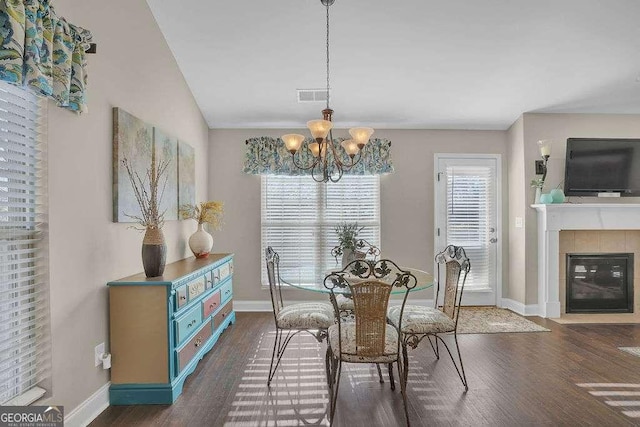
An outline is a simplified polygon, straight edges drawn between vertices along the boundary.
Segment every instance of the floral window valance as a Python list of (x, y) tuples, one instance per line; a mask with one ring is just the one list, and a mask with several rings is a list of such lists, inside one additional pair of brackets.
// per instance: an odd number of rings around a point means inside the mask
[[(301, 169), (295, 166), (291, 155), (280, 138), (261, 137), (247, 139), (245, 159), (243, 172), (248, 174), (271, 175), (311, 175), (311, 171)], [(394, 172), (390, 154), (391, 143), (388, 139), (371, 139), (361, 151), (361, 160), (351, 169), (344, 171), (345, 174), (356, 175), (380, 175)], [(303, 143), (296, 156), (298, 163), (309, 166), (313, 161), (313, 155), (307, 145), (314, 141), (308, 137)], [(348, 156), (340, 144), (345, 138), (336, 138), (334, 143), (343, 163), (348, 165), (350, 161)], [(331, 157), (328, 164), (333, 164)]]
[(89, 31), (69, 23), (63, 18), (57, 15), (49, 0), (5, 0), (0, 3), (0, 79), (11, 83), (28, 87), (37, 94), (54, 99), (59, 106), (79, 113), (87, 111), (86, 95), (87, 77), (85, 56), (92, 37)]

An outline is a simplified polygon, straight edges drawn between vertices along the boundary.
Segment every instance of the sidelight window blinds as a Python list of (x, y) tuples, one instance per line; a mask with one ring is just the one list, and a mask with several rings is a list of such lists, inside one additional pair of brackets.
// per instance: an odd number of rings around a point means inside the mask
[(496, 222), (492, 215), (491, 207), (493, 202), (495, 177), (491, 168), (479, 166), (449, 166), (446, 171), (447, 177), (447, 243), (463, 246), (468, 256), (472, 261), (472, 268), (465, 284), (465, 288), (485, 288), (489, 286), (489, 277), (490, 265), (493, 261), (491, 257), (489, 228)]
[[(380, 246), (380, 188), (378, 176), (343, 176), (339, 182), (324, 184), (315, 182), (308, 176), (262, 176), (262, 250), (271, 245), (280, 256), (280, 271), (282, 278), (288, 281), (305, 285), (322, 283), (328, 269), (335, 267), (342, 262), (331, 256), (331, 250), (338, 242), (334, 227), (342, 222), (355, 222), (365, 227), (358, 236), (377, 246)], [(264, 260), (262, 255), (262, 284), (268, 285)]]
[(28, 90), (2, 82), (0, 86), (0, 404), (27, 404), (39, 397), (45, 391), (35, 386), (48, 377), (50, 360), (47, 245), (46, 158), (43, 141), (43, 131), (45, 122), (44, 107), (39, 99)]

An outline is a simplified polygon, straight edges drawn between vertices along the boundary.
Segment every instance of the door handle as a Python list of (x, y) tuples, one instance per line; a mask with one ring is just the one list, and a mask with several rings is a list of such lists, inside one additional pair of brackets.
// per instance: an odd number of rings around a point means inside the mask
[(494, 237), (495, 238), (491, 238), (490, 241), (489, 239), (490, 243), (495, 243), (499, 240), (498, 239)]

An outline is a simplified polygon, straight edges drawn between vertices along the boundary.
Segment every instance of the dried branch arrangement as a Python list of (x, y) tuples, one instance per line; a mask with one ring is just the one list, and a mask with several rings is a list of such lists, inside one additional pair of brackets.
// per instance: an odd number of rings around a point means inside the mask
[(141, 212), (140, 215), (126, 215), (135, 220), (144, 228), (154, 228), (161, 229), (164, 224), (164, 217), (165, 211), (160, 211), (160, 206), (166, 187), (168, 179), (167, 170), (170, 163), (170, 159), (165, 159), (158, 162), (156, 159), (155, 150), (152, 150), (151, 165), (147, 170), (143, 179), (137, 171), (133, 170), (131, 163), (127, 158), (123, 158), (122, 162), (126, 170)]
[(206, 202), (202, 202), (198, 205), (185, 204), (180, 207), (180, 215), (182, 219), (194, 219), (200, 224), (208, 223), (212, 229), (219, 230), (222, 224), (223, 208), (223, 202), (217, 201), (208, 201)]

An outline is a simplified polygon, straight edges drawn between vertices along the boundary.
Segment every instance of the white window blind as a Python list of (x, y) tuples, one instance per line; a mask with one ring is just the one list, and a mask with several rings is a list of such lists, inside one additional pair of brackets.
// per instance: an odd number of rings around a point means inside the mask
[(449, 166), (446, 171), (447, 179), (447, 239), (448, 243), (464, 247), (472, 266), (464, 287), (477, 288), (485, 288), (489, 286), (492, 257), (492, 252), (489, 247), (489, 231), (491, 224), (495, 224), (491, 208), (495, 196), (493, 190), (495, 177), (492, 168), (477, 166)]
[(26, 393), (47, 378), (50, 370), (50, 348), (47, 247), (46, 156), (43, 143), (45, 120), (43, 116), (44, 108), (39, 99), (29, 91), (0, 81), (0, 403), (5, 403)]
[[(379, 176), (343, 176), (338, 183), (316, 183), (310, 176), (262, 176), (262, 249), (271, 245), (280, 256), (280, 271), (282, 278), (290, 282), (308, 285), (322, 282), (327, 270), (336, 266), (336, 259), (331, 256), (331, 249), (339, 243), (334, 228), (342, 222), (355, 222), (365, 227), (357, 236), (379, 247), (380, 243), (380, 227)], [(262, 284), (268, 285), (265, 265), (262, 261)]]

